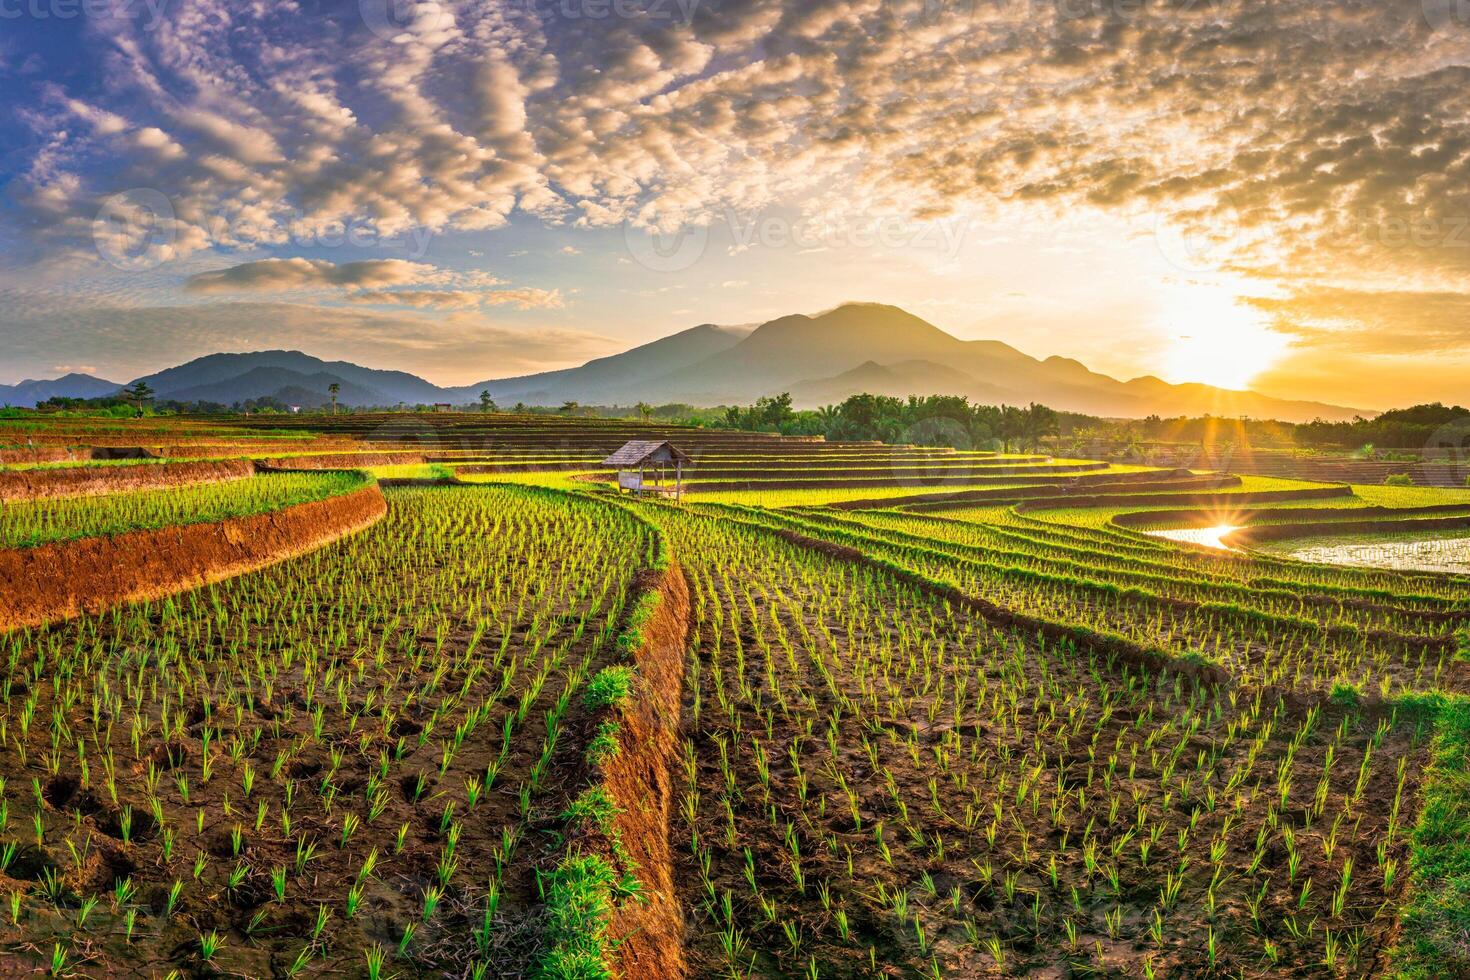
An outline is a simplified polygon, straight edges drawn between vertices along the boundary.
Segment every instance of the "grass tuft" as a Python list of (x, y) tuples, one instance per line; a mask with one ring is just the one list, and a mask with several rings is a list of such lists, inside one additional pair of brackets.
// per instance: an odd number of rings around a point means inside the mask
[(1420, 813), (1411, 838), (1409, 896), (1402, 913), (1403, 930), (1394, 957), (1396, 976), (1413, 979), (1452, 976), (1470, 976), (1470, 742), (1470, 697), (1428, 695), (1414, 698), (1416, 708), (1434, 710), (1435, 733), (1430, 746), (1430, 762), (1423, 772)]
[(605, 707), (619, 706), (626, 702), (630, 693), (634, 674), (631, 667), (623, 665), (604, 667), (589, 682), (584, 697), (585, 706), (594, 711)]

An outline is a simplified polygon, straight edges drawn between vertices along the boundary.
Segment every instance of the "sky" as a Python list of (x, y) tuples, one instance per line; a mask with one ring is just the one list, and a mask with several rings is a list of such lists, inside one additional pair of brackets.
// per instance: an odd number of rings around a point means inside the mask
[(1433, 400), (1470, 402), (1470, 1), (1456, 0), (831, 0), (803, 3), (752, 0), (0, 0), (0, 384), (82, 370), (120, 382), (209, 352), (286, 347), (459, 384), (572, 365), (705, 322), (742, 325), (855, 300), (896, 304), (965, 339), (998, 338), (1034, 356), (1064, 355), (1125, 380), (1146, 374), (1373, 409)]

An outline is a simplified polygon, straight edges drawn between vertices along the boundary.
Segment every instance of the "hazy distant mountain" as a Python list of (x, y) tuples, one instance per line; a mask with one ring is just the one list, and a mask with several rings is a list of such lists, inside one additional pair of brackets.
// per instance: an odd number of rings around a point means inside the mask
[(898, 397), (913, 395), (965, 395), (984, 403), (1014, 403), (1023, 400), (1019, 393), (996, 386), (984, 385), (962, 372), (931, 361), (912, 360), (883, 365), (870, 361), (831, 378), (803, 381), (789, 387), (795, 403), (805, 405), (838, 403), (855, 392)]
[[(374, 406), (444, 402), (471, 404), (487, 389), (499, 404), (558, 405), (570, 399), (589, 405), (686, 402), (698, 405), (747, 404), (760, 397), (789, 391), (800, 408), (833, 403), (860, 392), (898, 396), (932, 394), (964, 395), (984, 404), (1039, 402), (1058, 409), (1112, 417), (1170, 416), (1211, 414), (1289, 420), (1350, 419), (1357, 410), (1318, 403), (1277, 399), (1247, 391), (1230, 391), (1199, 384), (1170, 384), (1149, 376), (1122, 382), (1066, 357), (1033, 358), (999, 341), (964, 341), (899, 308), (876, 304), (848, 304), (815, 316), (789, 315), (749, 328), (706, 324), (573, 368), (444, 389), (406, 372), (368, 369), (345, 361), (326, 361), (295, 351), (214, 354), (143, 378), (161, 399), (232, 403), (270, 395), (292, 405), (313, 406), (329, 401), (328, 385), (340, 384), (340, 404)], [(16, 387), (89, 383), (101, 387), (86, 394), (109, 394), (119, 386), (81, 375), (50, 382), (28, 382)], [(0, 388), (0, 400), (26, 404), (12, 389)]]
[(228, 404), (248, 398), (277, 397), (282, 387), (297, 387), (322, 394), (318, 402), (328, 400), (326, 386), (335, 382), (344, 386), (338, 402), (350, 405), (381, 405), (430, 403), (443, 398), (443, 389), (407, 372), (369, 369), (344, 361), (325, 361), (298, 351), (269, 351), (209, 355), (143, 378), (154, 390), (157, 398), (185, 401), (207, 400)]
[(687, 366), (717, 355), (740, 343), (750, 332), (744, 329), (703, 324), (618, 354), (590, 361), (580, 367), (520, 377), (488, 381), (448, 391), (460, 400), (475, 401), (481, 390), (487, 390), (500, 403), (557, 404), (569, 399), (589, 404), (606, 404), (618, 401), (656, 400), (648, 383)]
[(171, 389), (167, 393), (159, 392), (157, 397), (187, 402), (210, 401), (228, 405), (264, 396), (274, 397), (289, 405), (316, 407), (331, 401), (329, 385), (339, 383), (338, 402), (345, 405), (387, 405), (397, 402), (383, 391), (346, 381), (340, 374), (323, 371), (308, 374), (276, 367), (255, 367), (236, 377), (191, 387)]
[(80, 373), (70, 373), (59, 378), (47, 380), (24, 380), (15, 385), (0, 385), (0, 405), (9, 405), (15, 407), (32, 407), (53, 397), (82, 398), (104, 397), (115, 393), (121, 388), (120, 384)]

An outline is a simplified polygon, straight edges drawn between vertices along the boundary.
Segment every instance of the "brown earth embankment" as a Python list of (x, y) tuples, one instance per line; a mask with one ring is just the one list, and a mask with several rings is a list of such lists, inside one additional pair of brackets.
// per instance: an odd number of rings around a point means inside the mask
[(257, 458), (254, 462), (259, 467), (272, 470), (329, 469), (352, 469), (370, 466), (405, 465), (425, 463), (425, 454), (417, 452), (366, 452), (362, 453), (333, 453), (314, 455)]
[(622, 752), (603, 767), (607, 791), (624, 809), (614, 820), (630, 856), (637, 863), (647, 902), (624, 902), (612, 918), (613, 935), (623, 939), (617, 948), (617, 970), (623, 978), (681, 978), (687, 973), (683, 947), (683, 916), (673, 875), (670, 830), (676, 806), (674, 773), (678, 760), (685, 645), (690, 615), (689, 591), (682, 569), (673, 561), (656, 586), (660, 594), (659, 608), (645, 628), (645, 640), (632, 657), (638, 680), (634, 698), (622, 717)]
[(9, 448), (0, 450), (0, 465), (65, 462), (91, 459), (90, 451), (84, 450), (79, 452), (64, 448)]
[(0, 472), (0, 502), (83, 496), (161, 489), (250, 478), (256, 470), (249, 460), (223, 460), (211, 462), (153, 463), (113, 466), (75, 466)]
[(385, 502), (376, 484), (347, 494), (291, 506), (275, 512), (215, 522), (139, 531), (0, 551), (0, 631), (50, 622), (86, 613), (97, 613), (122, 603), (152, 599), (230, 578), (307, 552), (375, 523), (387, 511)]

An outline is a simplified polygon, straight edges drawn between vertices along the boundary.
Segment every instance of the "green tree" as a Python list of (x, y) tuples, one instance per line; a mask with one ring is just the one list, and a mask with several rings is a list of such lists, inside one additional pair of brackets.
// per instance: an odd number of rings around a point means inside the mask
[(996, 431), (997, 436), (1002, 440), (1004, 451), (1010, 454), (1014, 442), (1023, 437), (1026, 431), (1027, 417), (1026, 410), (1011, 406), (1001, 406)]
[(144, 381), (138, 380), (121, 391), (122, 397), (134, 405), (137, 417), (142, 417), (144, 412), (143, 407), (145, 403), (152, 400), (154, 396), (154, 390)]
[(1033, 403), (1025, 410), (1022, 426), (1022, 433), (1028, 446), (1035, 450), (1040, 448), (1044, 438), (1059, 435), (1059, 418), (1056, 411), (1044, 405)]
[(479, 394), (479, 402), (482, 412), (489, 413), (497, 411), (497, 407), (488, 390), (482, 390)]
[(653, 406), (640, 400), (635, 406), (635, 410), (643, 421), (646, 422), (650, 419), (653, 411)]
[(793, 417), (792, 396), (788, 393), (783, 393), (777, 396), (758, 399), (755, 407), (760, 423), (777, 428)]
[(331, 397), (331, 413), (335, 416), (337, 409), (338, 394), (341, 388), (339, 383), (334, 382), (328, 385), (328, 390)]
[(561, 412), (567, 414), (575, 414), (580, 407), (578, 402), (574, 400), (566, 400), (562, 405), (560, 409)]

